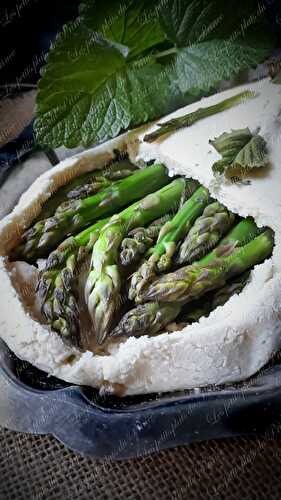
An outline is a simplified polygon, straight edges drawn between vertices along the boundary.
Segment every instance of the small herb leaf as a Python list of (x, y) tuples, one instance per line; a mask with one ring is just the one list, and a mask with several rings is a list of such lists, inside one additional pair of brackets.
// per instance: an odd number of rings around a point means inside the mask
[(268, 163), (268, 159), (267, 146), (265, 140), (259, 135), (254, 135), (251, 139), (243, 148), (237, 155), (234, 162), (234, 165), (244, 168), (255, 168), (264, 167)]
[(268, 162), (268, 155), (266, 141), (258, 134), (252, 134), (248, 128), (245, 129), (235, 130), (229, 133), (224, 133), (220, 136), (214, 139), (209, 141), (218, 152), (222, 155), (222, 159), (214, 163), (213, 167), (213, 171), (221, 174), (230, 168), (234, 168), (238, 167), (244, 170), (255, 168), (264, 167)]

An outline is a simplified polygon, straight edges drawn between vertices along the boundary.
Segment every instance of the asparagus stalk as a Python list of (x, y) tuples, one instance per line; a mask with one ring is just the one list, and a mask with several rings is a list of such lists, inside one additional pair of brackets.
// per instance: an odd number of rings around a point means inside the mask
[(196, 263), (192, 265), (184, 267), (173, 273), (171, 273), (157, 279), (144, 290), (141, 293), (139, 297), (142, 302), (151, 301), (174, 302), (184, 304), (202, 296), (209, 291), (223, 287), (230, 278), (241, 273), (264, 260), (271, 255), (273, 247), (273, 234), (271, 230), (267, 229), (253, 240), (240, 248), (237, 249), (228, 256), (219, 257), (208, 264)]
[[(154, 321), (153, 326), (153, 333), (156, 333), (162, 329), (167, 324), (175, 319), (178, 315), (182, 307), (182, 305), (177, 302), (173, 303), (174, 311), (174, 315), (169, 314), (169, 319), (166, 324), (164, 320), (167, 303), (163, 302), (148, 302), (143, 304), (140, 310), (138, 305), (130, 311), (130, 315), (127, 313), (121, 320), (121, 321), (114, 331), (118, 332), (118, 335), (134, 336), (137, 327), (137, 336), (141, 335), (141, 325), (145, 325), (147, 327), (143, 330), (143, 334), (149, 331), (149, 322), (151, 319), (151, 311), (156, 311), (161, 318), (161, 322)], [(247, 243), (257, 236), (259, 232), (258, 228), (252, 219), (244, 219), (231, 230), (228, 234), (221, 242), (218, 247), (198, 262), (208, 264), (209, 264), (220, 256), (229, 255), (241, 246)], [(200, 310), (195, 311), (195, 317), (199, 318), (201, 315), (206, 313), (206, 307), (201, 305)], [(151, 309), (150, 304), (154, 304), (154, 308)]]
[(180, 304), (169, 304), (153, 302), (137, 306), (137, 307), (127, 312), (122, 318), (119, 323), (111, 333), (109, 337), (132, 336), (136, 337), (147, 334), (152, 335), (157, 333), (169, 323), (174, 320), (179, 313), (181, 308)]
[(171, 266), (172, 262), (172, 258), (176, 251), (178, 241), (189, 231), (197, 217), (201, 215), (204, 209), (210, 200), (208, 190), (201, 186), (193, 194), (184, 204), (172, 220), (166, 223), (160, 232), (157, 244), (149, 250), (146, 258), (138, 270), (132, 276), (129, 292), (129, 298), (132, 300), (137, 296), (141, 289), (159, 273), (167, 271)]
[(159, 128), (155, 132), (145, 135), (143, 140), (150, 143), (154, 142), (162, 136), (167, 134), (172, 133), (182, 128), (191, 126), (198, 121), (202, 119), (213, 115), (226, 110), (243, 102), (247, 99), (255, 97), (257, 95), (251, 91), (244, 91), (230, 98), (224, 100), (214, 105), (203, 108), (198, 108), (195, 112), (189, 113), (180, 117), (172, 119), (168, 121), (161, 123), (157, 124)]
[(137, 172), (122, 180), (115, 182), (109, 187), (93, 196), (80, 200), (73, 200), (66, 202), (59, 206), (54, 216), (38, 222), (30, 229), (23, 234), (22, 242), (16, 250), (14, 257), (29, 260), (33, 260), (39, 257), (44, 257), (54, 248), (68, 235), (74, 234), (100, 218), (113, 214), (119, 209), (130, 202), (137, 200), (167, 184), (169, 180), (168, 174), (166, 169), (163, 165), (157, 164), (146, 168)]
[(65, 338), (67, 338), (77, 345), (79, 344), (79, 313), (76, 299), (74, 291), (74, 281), (78, 274), (79, 268), (97, 240), (101, 230), (109, 220), (109, 217), (96, 223), (74, 237), (70, 237), (66, 240), (54, 251), (48, 257), (45, 267), (40, 273), (37, 288), (42, 304), (41, 310), (43, 315), (52, 328)]
[(89, 181), (82, 185), (75, 186), (68, 192), (67, 197), (69, 199), (75, 199), (80, 198), (87, 197), (96, 193), (100, 190), (105, 188), (109, 186), (115, 181), (121, 180), (131, 175), (139, 168), (128, 160), (121, 160), (106, 168), (100, 175), (92, 176)]
[(230, 228), (233, 225), (235, 218), (234, 214), (227, 210), (228, 209), (218, 202), (214, 202), (206, 207), (201, 217), (196, 220), (194, 225), (189, 232), (180, 247), (178, 255), (175, 262), (180, 265), (198, 260), (214, 248), (221, 238)]
[(123, 239), (121, 246), (120, 257), (120, 261), (123, 266), (130, 266), (137, 263), (140, 259), (143, 254), (155, 243), (159, 235), (161, 229), (166, 222), (171, 219), (170, 215), (166, 215), (154, 221), (147, 227), (140, 227), (133, 230), (128, 233), (128, 237)]
[(102, 343), (108, 334), (111, 326), (113, 317), (117, 313), (120, 306), (120, 294), (122, 282), (121, 273), (118, 265), (119, 261), (119, 249), (122, 241), (127, 232), (140, 225), (145, 225), (157, 217), (161, 216), (170, 211), (180, 202), (181, 196), (185, 186), (185, 182), (183, 178), (177, 179), (158, 191), (137, 202), (120, 213), (112, 217), (109, 222), (103, 229), (93, 249), (91, 268), (85, 288), (85, 296), (89, 312), (93, 322), (98, 343)]
[(74, 179), (67, 184), (59, 188), (42, 207), (41, 218), (47, 218), (53, 215), (60, 204), (69, 199), (74, 199), (87, 197), (96, 193), (100, 190), (104, 189), (112, 184), (112, 182), (125, 178), (132, 174), (137, 168), (134, 164), (133, 164), (127, 159), (116, 161), (101, 170), (97, 170), (85, 173)]
[(203, 266), (209, 264), (217, 258), (219, 257), (230, 256), (236, 249), (245, 245), (251, 241), (259, 235), (261, 231), (256, 225), (252, 218), (248, 217), (248, 218), (243, 219), (231, 229), (229, 233), (221, 240), (218, 246), (197, 262)]

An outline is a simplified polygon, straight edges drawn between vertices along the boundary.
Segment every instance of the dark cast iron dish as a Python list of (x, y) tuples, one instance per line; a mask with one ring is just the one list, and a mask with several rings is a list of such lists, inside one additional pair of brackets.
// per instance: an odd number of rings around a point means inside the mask
[(249, 434), (276, 434), (281, 424), (281, 357), (280, 353), (258, 374), (246, 382), (230, 386), (219, 387), (165, 394), (155, 394), (120, 398), (108, 395), (100, 395), (98, 390), (68, 384), (47, 375), (26, 362), (19, 360), (8, 348), (4, 342), (0, 340), (0, 426), (17, 431), (39, 434), (51, 434), (72, 450), (104, 460), (117, 460), (146, 455), (164, 449), (197, 441)]

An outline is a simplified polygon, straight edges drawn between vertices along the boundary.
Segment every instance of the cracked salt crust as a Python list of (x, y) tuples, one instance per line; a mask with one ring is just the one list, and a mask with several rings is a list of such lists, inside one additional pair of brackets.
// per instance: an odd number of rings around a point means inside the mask
[[(70, 382), (96, 387), (109, 386), (123, 388), (123, 395), (176, 390), (243, 380), (258, 371), (281, 346), (281, 186), (281, 86), (272, 84), (267, 78), (256, 83), (244, 85), (202, 100), (199, 105), (207, 106), (249, 88), (259, 93), (258, 97), (217, 115), (203, 120), (153, 144), (142, 142), (143, 134), (154, 130), (154, 126), (133, 131), (96, 148), (64, 161), (38, 178), (22, 198), (11, 214), (0, 222), (0, 292), (2, 299), (0, 303), (0, 334), (12, 350), (21, 358), (51, 374)], [(57, 334), (32, 319), (25, 309), (11, 282), (5, 263), (7, 254), (24, 230), (40, 212), (41, 205), (53, 191), (76, 175), (91, 169), (94, 162), (96, 168), (101, 168), (113, 155), (113, 149), (128, 147), (132, 161), (147, 161), (152, 159), (163, 161), (171, 172), (193, 177), (209, 189), (212, 195), (234, 212), (243, 216), (252, 215), (259, 226), (269, 225), (275, 232), (275, 246), (272, 258), (254, 268), (251, 274), (251, 280), (240, 295), (233, 296), (223, 307), (219, 307), (205, 318), (179, 332), (166, 333), (153, 337), (130, 338), (124, 342), (110, 346), (109, 354), (104, 356), (94, 355), (89, 351), (82, 353), (65, 345)], [(268, 143), (272, 167), (267, 171), (256, 171), (251, 177), (251, 185), (231, 184), (228, 180), (219, 185), (214, 180), (210, 166), (220, 157), (207, 141), (229, 130), (247, 127), (252, 131), (258, 128)], [(179, 110), (169, 117), (175, 117), (198, 109), (198, 102)], [(73, 353), (77, 357), (69, 364), (68, 359)]]

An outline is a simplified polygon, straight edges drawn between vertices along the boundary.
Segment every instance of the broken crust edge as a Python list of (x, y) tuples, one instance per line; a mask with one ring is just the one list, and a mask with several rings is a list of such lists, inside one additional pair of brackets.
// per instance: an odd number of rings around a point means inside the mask
[[(91, 169), (92, 160), (99, 169), (113, 157), (113, 149), (125, 149), (127, 144), (135, 146), (130, 150), (133, 161), (137, 150), (138, 136), (128, 133), (98, 147), (65, 160), (38, 178), (22, 197), (13, 211), (0, 222), (0, 315), (0, 335), (10, 348), (19, 357), (48, 373), (68, 382), (95, 387), (111, 386), (113, 391), (122, 388), (122, 395), (172, 391), (209, 385), (240, 381), (247, 378), (259, 370), (280, 346), (281, 321), (281, 277), (276, 262), (280, 262), (280, 232), (277, 239), (272, 258), (255, 268), (251, 274), (251, 280), (241, 294), (232, 297), (223, 307), (219, 307), (209, 316), (179, 332), (165, 333), (155, 337), (130, 338), (118, 345), (113, 345), (108, 356), (95, 355), (88, 351), (83, 353), (71, 347), (66, 346), (60, 337), (45, 326), (33, 320), (26, 311), (11, 282), (5, 263), (5, 256), (14, 244), (16, 239), (40, 212), (42, 204), (56, 189), (76, 176)], [(175, 169), (177, 163), (163, 157), (167, 166)]]

